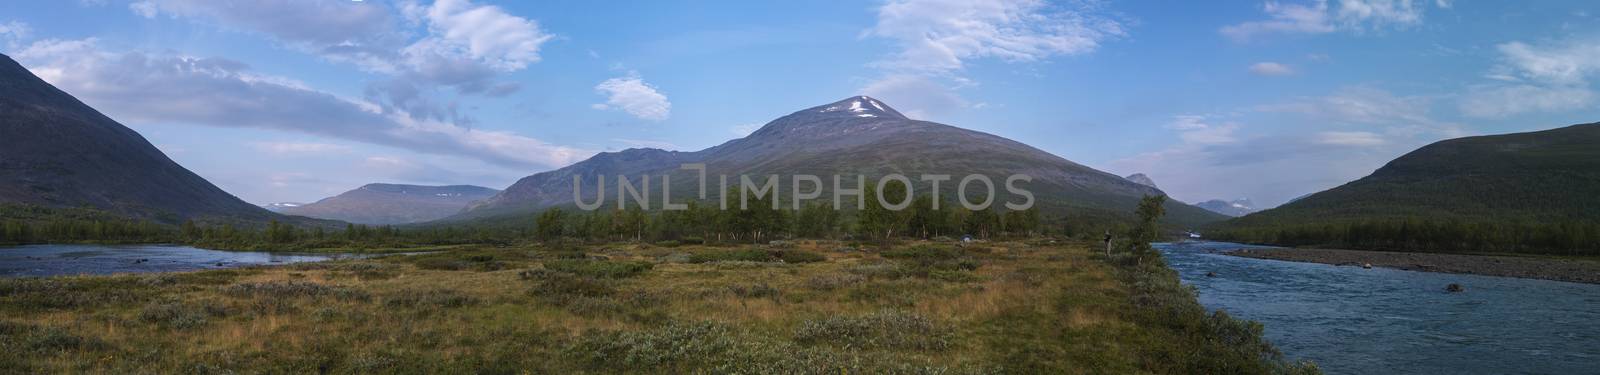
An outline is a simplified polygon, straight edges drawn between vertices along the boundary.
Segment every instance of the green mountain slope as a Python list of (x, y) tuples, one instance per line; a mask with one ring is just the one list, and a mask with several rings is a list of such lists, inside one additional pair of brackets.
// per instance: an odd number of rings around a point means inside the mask
[(9, 208), (0, 212), (0, 219), (43, 220), (52, 216), (25, 215), (20, 213), (82, 211), (173, 224), (189, 220), (205, 223), (220, 223), (260, 226), (272, 220), (319, 225), (332, 225), (322, 221), (279, 215), (242, 201), (174, 162), (140, 135), (37, 77), (8, 56), (0, 55), (0, 204)]
[[(1335, 244), (1407, 250), (1435, 250), (1575, 252), (1592, 248), (1600, 238), (1592, 227), (1600, 220), (1600, 122), (1535, 132), (1460, 138), (1433, 143), (1396, 159), (1364, 178), (1272, 209), (1232, 220), (1217, 226), (1222, 236), (1247, 240), (1293, 244)], [(1432, 245), (1422, 242), (1447, 242)]]

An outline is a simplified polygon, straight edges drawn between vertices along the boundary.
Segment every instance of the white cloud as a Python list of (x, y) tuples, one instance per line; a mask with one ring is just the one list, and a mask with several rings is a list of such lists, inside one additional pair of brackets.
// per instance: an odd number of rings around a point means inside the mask
[(864, 94), (892, 104), (907, 117), (918, 119), (926, 119), (934, 116), (969, 107), (968, 102), (956, 93), (954, 89), (941, 84), (935, 80), (926, 76), (906, 74), (893, 74), (871, 82), (860, 90)]
[(893, 88), (931, 83), (943, 87), (915, 97), (904, 95), (904, 100), (882, 96), (907, 113), (924, 113), (962, 107), (942, 107), (924, 106), (913, 102), (936, 104), (966, 103), (954, 91), (972, 83), (958, 74), (973, 60), (993, 58), (1008, 62), (1035, 62), (1062, 55), (1077, 55), (1093, 51), (1105, 41), (1126, 35), (1123, 24), (1103, 14), (1095, 2), (1075, 2), (1068, 4), (1051, 4), (1042, 0), (891, 0), (877, 8), (877, 24), (863, 32), (862, 36), (890, 40), (896, 49), (871, 65), (885, 71), (886, 75), (868, 84), (867, 88), (889, 93)]
[(1285, 112), (1298, 113), (1320, 120), (1334, 123), (1375, 125), (1398, 124), (1436, 124), (1427, 114), (1432, 101), (1424, 97), (1402, 97), (1381, 89), (1359, 86), (1342, 88), (1327, 96), (1310, 98), (1301, 98), (1289, 103), (1260, 106), (1258, 109), (1270, 112)]
[(1281, 63), (1271, 62), (1261, 62), (1250, 65), (1249, 71), (1254, 74), (1265, 76), (1285, 76), (1294, 74), (1296, 72), (1290, 67)]
[(473, 4), (466, 0), (437, 0), (433, 5), (426, 7), (411, 3), (402, 6), (403, 12), (413, 21), (424, 21), (432, 35), (406, 48), (408, 54), (423, 56), (434, 54), (444, 56), (464, 57), (483, 62), (500, 70), (507, 71), (519, 70), (540, 60), (539, 52), (542, 45), (555, 37), (540, 29), (536, 21), (514, 16), (495, 6)]
[(641, 119), (655, 121), (662, 121), (670, 117), (671, 104), (667, 97), (659, 92), (654, 86), (648, 84), (636, 73), (631, 73), (626, 76), (608, 79), (595, 86), (596, 92), (607, 96), (607, 102), (603, 104), (597, 104), (591, 107), (598, 109), (619, 109)]
[(1274, 1), (1268, 1), (1263, 4), (1263, 9), (1272, 19), (1264, 21), (1253, 21), (1223, 27), (1219, 32), (1237, 41), (1246, 41), (1258, 34), (1273, 33), (1327, 33), (1332, 32), (1336, 29), (1331, 22), (1326, 1), (1318, 0), (1309, 5), (1295, 4), (1280, 4)]
[(274, 154), (292, 156), (347, 153), (351, 151), (350, 147), (342, 145), (323, 143), (281, 142), (257, 142), (250, 145), (260, 151)]
[(1204, 145), (1226, 144), (1237, 142), (1234, 134), (1239, 128), (1239, 124), (1227, 123), (1216, 125), (1209, 123), (1206, 116), (1196, 115), (1181, 115), (1174, 117), (1173, 121), (1166, 127), (1179, 131), (1179, 135), (1185, 144)]
[(646, 140), (619, 138), (612, 138), (612, 142), (618, 142), (626, 145), (631, 148), (650, 148), (666, 150), (679, 150), (681, 147), (670, 142), (654, 140)]
[(382, 106), (387, 111), (408, 113), (411, 117), (469, 124), (471, 119), (456, 112), (453, 101), (434, 98), (435, 87), (448, 87), (463, 95), (505, 96), (519, 89), (521, 85), (501, 80), (502, 74), (521, 70), (539, 61), (542, 46), (555, 38), (534, 20), (509, 14), (499, 7), (475, 4), (466, 0), (439, 0), (426, 6), (409, 0), (397, 6), (375, 1), (280, 0), (276, 1), (232, 0), (147, 0), (130, 5), (131, 11), (149, 17), (164, 15), (214, 24), (221, 28), (265, 35), (292, 49), (320, 56), (328, 60), (351, 63), (364, 70), (388, 75), (390, 80), (373, 83), (367, 90), (367, 99)]
[(1580, 41), (1574, 40), (1562, 44), (1541, 46), (1534, 46), (1516, 41), (1498, 45), (1497, 50), (1503, 55), (1503, 59), (1524, 78), (1554, 84), (1569, 85), (1586, 83), (1589, 77), (1600, 71), (1600, 42), (1586, 40)]
[[(1277, 33), (1323, 34), (1343, 30), (1355, 31), (1378, 30), (1390, 27), (1403, 28), (1421, 24), (1426, 6), (1424, 1), (1404, 0), (1338, 0), (1335, 7), (1330, 7), (1328, 0), (1321, 0), (1287, 4), (1269, 0), (1263, 3), (1263, 10), (1271, 19), (1224, 26), (1218, 32), (1238, 42), (1248, 41), (1259, 35)], [(1448, 2), (1435, 2), (1436, 7), (1448, 8)]]
[(278, 188), (284, 188), (294, 186), (317, 184), (325, 182), (324, 180), (310, 174), (299, 172), (281, 172), (277, 173), (273, 173), (268, 176), (269, 185)]
[(878, 22), (864, 35), (885, 38), (895, 41), (901, 51), (877, 65), (893, 69), (945, 73), (962, 69), (965, 60), (977, 58), (998, 58), (1008, 61), (1036, 61), (1056, 55), (1085, 53), (1094, 50), (1106, 39), (1124, 35), (1123, 26), (1118, 22), (1095, 14), (1091, 8), (1061, 9), (1039, 0), (994, 0), (972, 1), (942, 0), (892, 0), (878, 8)]
[(0, 41), (5, 42), (5, 46), (9, 49), (14, 49), (18, 47), (17, 44), (28, 38), (31, 31), (30, 27), (24, 23), (16, 21), (9, 21), (0, 24)]
[(1496, 49), (1501, 55), (1502, 64), (1495, 66), (1484, 77), (1499, 82), (1472, 87), (1460, 100), (1459, 107), (1465, 115), (1482, 118), (1495, 118), (1530, 112), (1560, 112), (1592, 107), (1596, 103), (1597, 95), (1591, 84), (1593, 77), (1600, 72), (1600, 43), (1593, 39), (1574, 39), (1541, 45), (1532, 45), (1518, 41), (1497, 45)]
[(1473, 88), (1460, 101), (1460, 109), (1465, 115), (1482, 118), (1498, 118), (1528, 112), (1554, 112), (1581, 109), (1593, 106), (1596, 102), (1596, 94), (1592, 89), (1576, 87), (1548, 87), (1521, 84)]
[(1321, 144), (1343, 146), (1374, 146), (1388, 143), (1381, 135), (1370, 132), (1361, 132), (1319, 132), (1315, 137), (1315, 142)]
[(432, 120), (420, 120), (383, 112), (376, 104), (317, 91), (298, 81), (252, 73), (244, 63), (224, 59), (108, 52), (97, 49), (94, 39), (71, 41), (48, 40), (35, 43), (17, 55), (35, 74), (117, 120), (144, 123), (177, 123), (209, 126), (273, 129), (358, 141), (433, 154), (463, 156), (515, 168), (563, 166), (591, 154), (586, 151), (547, 143), (508, 132), (476, 130)]

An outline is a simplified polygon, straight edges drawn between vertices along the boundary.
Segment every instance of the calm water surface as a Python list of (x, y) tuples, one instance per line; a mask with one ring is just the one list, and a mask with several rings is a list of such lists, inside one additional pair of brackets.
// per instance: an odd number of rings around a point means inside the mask
[(320, 261), (355, 256), (336, 254), (308, 254), (218, 251), (181, 246), (155, 245), (108, 246), (102, 245), (30, 245), (17, 247), (0, 247), (0, 277), (160, 272), (229, 268), (242, 266)]
[[(1185, 284), (1192, 285), (1199, 291), (1199, 301), (1207, 307), (1264, 323), (1266, 336), (1291, 359), (1312, 359), (1328, 374), (1380, 374), (1403, 373), (1450, 374), (1600, 374), (1600, 285), (1485, 276), (1428, 273), (1376, 268), (1372, 269), (1233, 257), (1219, 252), (1253, 246), (1216, 242), (1157, 243)], [(1465, 293), (1445, 293), (1446, 284), (1463, 284)]]

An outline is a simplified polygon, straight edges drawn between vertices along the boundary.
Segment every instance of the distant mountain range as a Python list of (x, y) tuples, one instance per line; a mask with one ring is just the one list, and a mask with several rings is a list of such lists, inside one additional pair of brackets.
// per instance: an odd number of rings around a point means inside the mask
[(91, 207), (118, 215), (174, 224), (187, 220), (200, 222), (257, 225), (276, 219), (300, 223), (315, 222), (304, 218), (288, 218), (240, 200), (176, 163), (138, 134), (37, 77), (8, 56), (0, 55), (0, 203), (24, 204), (45, 207)]
[(1421, 148), (1396, 159), (1364, 178), (1264, 211), (1229, 221), (1226, 226), (1235, 228), (1286, 224), (1323, 223), (1358, 220), (1406, 218), (1423, 218), (1466, 221), (1546, 223), (1600, 221), (1600, 155), (1600, 122), (1535, 132), (1461, 138), (1442, 141)]
[(305, 205), (304, 203), (286, 202), (280, 202), (276, 203), (272, 203), (259, 206), (270, 211), (275, 212), (281, 213), (285, 209), (293, 208)]
[(1220, 214), (1232, 217), (1238, 217), (1257, 212), (1253, 202), (1245, 198), (1241, 198), (1230, 201), (1215, 199), (1195, 204), (1195, 206)]
[(1146, 186), (1154, 188), (1159, 188), (1153, 180), (1149, 177), (1144, 174), (1140, 173), (1137, 173), (1124, 177), (1126, 180)]
[(305, 205), (286, 203), (275, 204), (278, 212), (286, 214), (345, 221), (351, 223), (379, 225), (416, 223), (435, 220), (459, 213), (470, 203), (494, 196), (499, 190), (470, 185), (430, 186), (374, 183), (338, 195)]
[[(568, 167), (525, 177), (495, 196), (475, 204), (448, 220), (471, 220), (502, 217), (519, 217), (548, 207), (573, 206), (573, 176), (583, 177), (585, 200), (594, 197), (595, 176), (607, 176), (608, 207), (615, 207), (616, 176), (651, 176), (651, 193), (659, 195), (660, 174), (671, 175), (675, 203), (698, 196), (698, 172), (679, 170), (682, 163), (706, 163), (710, 182), (708, 199), (720, 196), (716, 176), (726, 174), (735, 186), (739, 175), (781, 174), (779, 191), (792, 192), (788, 175), (805, 174), (824, 176), (823, 198), (832, 197), (831, 175), (866, 175), (870, 181), (892, 172), (915, 177), (921, 174), (949, 174), (958, 179), (969, 174), (984, 174), (997, 181), (998, 202), (1006, 197), (1002, 181), (1011, 174), (1028, 174), (1034, 181), (1023, 184), (1037, 197), (1037, 207), (1048, 213), (1096, 217), (1128, 217), (1143, 195), (1164, 195), (1159, 189), (1129, 181), (1121, 177), (1090, 168), (1006, 138), (932, 122), (910, 119), (877, 99), (858, 96), (792, 113), (770, 122), (752, 134), (703, 150), (691, 152), (638, 149), (602, 153)], [(1225, 217), (1180, 202), (1170, 201), (1167, 217), (1172, 224), (1189, 225), (1219, 220)], [(954, 180), (941, 185), (941, 197), (954, 201)], [(924, 183), (915, 183), (919, 195), (931, 189)], [(855, 186), (853, 178), (843, 186)]]

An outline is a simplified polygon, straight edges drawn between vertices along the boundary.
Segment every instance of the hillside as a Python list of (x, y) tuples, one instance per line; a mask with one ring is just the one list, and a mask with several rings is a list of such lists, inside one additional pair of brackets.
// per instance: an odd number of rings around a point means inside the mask
[[(1536, 248), (1556, 252), (1592, 249), (1600, 239), (1600, 229), (1594, 228), (1600, 214), (1600, 123), (1595, 123), (1543, 131), (1452, 139), (1428, 145), (1394, 160), (1366, 177), (1279, 207), (1225, 222), (1217, 227), (1237, 238), (1295, 243), (1322, 241), (1359, 247), (1407, 249), (1521, 251)], [(1305, 228), (1317, 226), (1332, 228), (1312, 231)]]
[[(1037, 197), (1036, 207), (1051, 215), (1100, 218), (1124, 218), (1144, 195), (1164, 195), (1160, 190), (1096, 170), (1007, 138), (937, 123), (910, 119), (878, 100), (863, 95), (791, 113), (772, 121), (748, 136), (695, 152), (636, 149), (604, 153), (567, 167), (525, 177), (496, 196), (474, 205), (450, 220), (468, 220), (523, 215), (548, 207), (572, 205), (572, 177), (581, 175), (591, 188), (596, 175), (607, 176), (613, 208), (616, 175), (635, 177), (648, 174), (657, 185), (662, 174), (671, 175), (675, 202), (696, 196), (699, 188), (696, 172), (678, 170), (682, 163), (706, 163), (710, 182), (708, 199), (718, 199), (717, 175), (727, 174), (735, 186), (740, 175), (780, 174), (779, 191), (792, 192), (788, 175), (805, 174), (823, 176), (823, 197), (831, 197), (831, 175), (864, 175), (872, 181), (891, 172), (905, 175), (946, 174), (956, 177), (941, 186), (941, 198), (954, 201), (954, 182), (969, 174), (985, 174), (996, 181), (997, 203), (1008, 198), (1003, 183), (1007, 175), (1028, 174), (1035, 180), (1023, 185)], [(1171, 224), (1192, 225), (1223, 219), (1220, 215), (1174, 201), (1168, 209)], [(916, 183), (918, 193), (930, 191), (931, 185)], [(584, 189), (585, 198), (594, 197), (595, 189)], [(843, 186), (855, 186), (853, 178)], [(659, 184), (651, 190), (659, 195)]]
[(470, 185), (430, 186), (374, 183), (310, 204), (280, 207), (277, 211), (285, 214), (346, 221), (351, 223), (381, 225), (414, 223), (434, 220), (457, 214), (470, 203), (493, 196), (498, 190)]
[(48, 208), (93, 208), (117, 215), (174, 224), (187, 220), (217, 223), (263, 224), (274, 219), (295, 221), (242, 201), (174, 162), (137, 133), (109, 118), (37, 77), (8, 56), (0, 55), (0, 203)]

